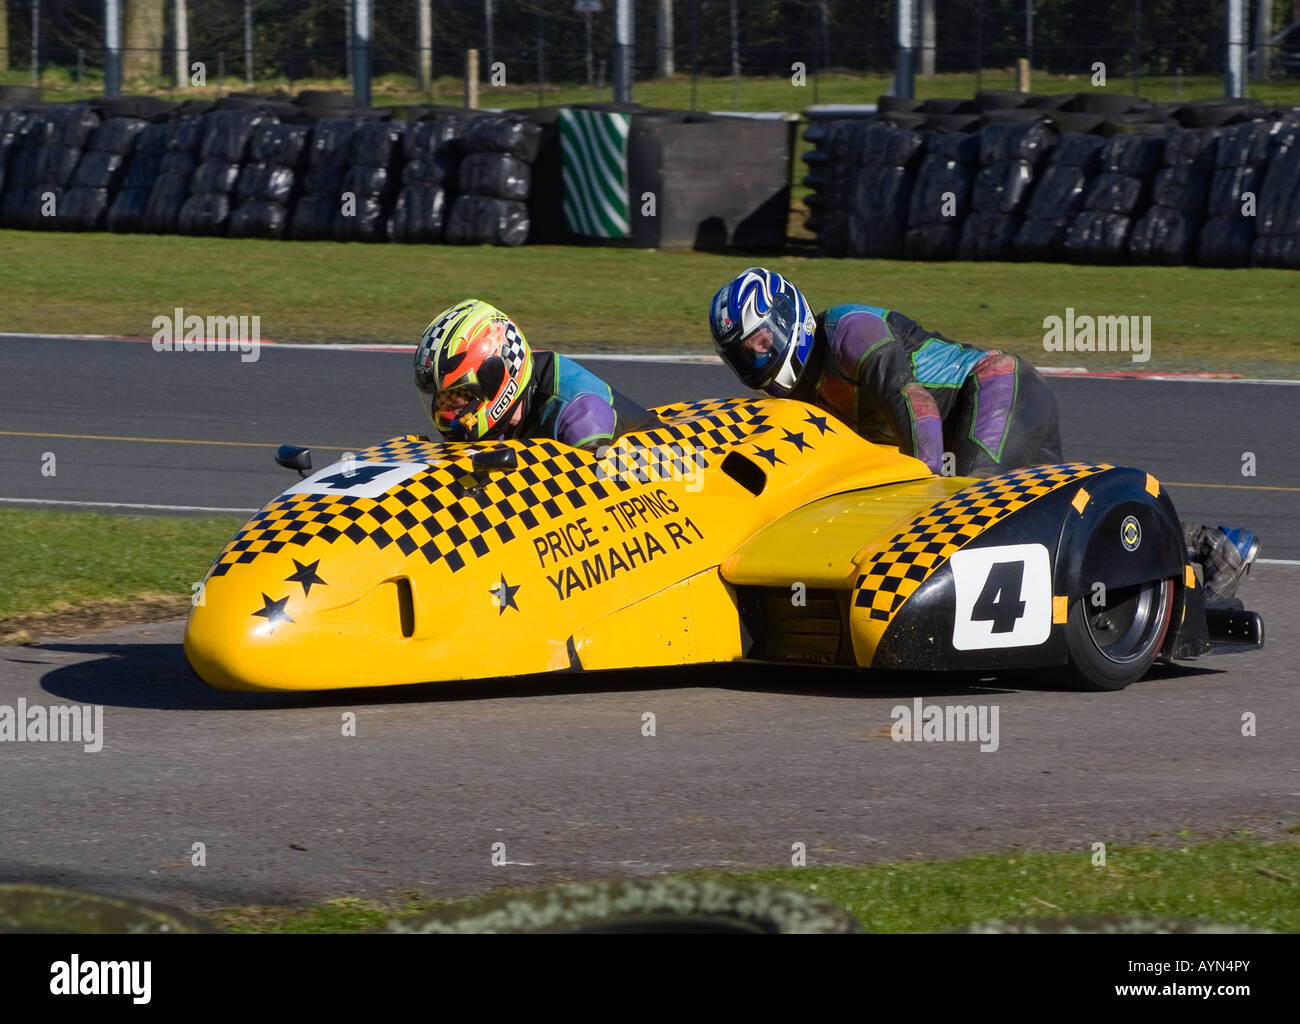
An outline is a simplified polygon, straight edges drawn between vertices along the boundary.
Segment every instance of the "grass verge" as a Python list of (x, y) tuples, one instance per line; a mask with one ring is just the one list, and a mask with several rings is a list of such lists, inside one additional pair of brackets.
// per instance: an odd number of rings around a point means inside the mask
[[(699, 76), (693, 86), (689, 72), (662, 79), (636, 81), (634, 100), (642, 105), (682, 109), (698, 110), (799, 111), (814, 103), (851, 104), (873, 103), (892, 86), (893, 73), (869, 74), (838, 70), (807, 74), (804, 85), (795, 85), (792, 76)], [(612, 86), (606, 81), (601, 89), (574, 82), (546, 82), (540, 92), (535, 81), (500, 86), (480, 85), (480, 106), (503, 109), (612, 100)], [(1103, 91), (1139, 94), (1155, 101), (1183, 101), (1224, 96), (1222, 75), (1152, 75), (1136, 81), (1129, 77), (1111, 77)], [(463, 105), (465, 84), (460, 76), (442, 76), (432, 81), (429, 91), (422, 91), (412, 75), (388, 74), (372, 79), (372, 103), (377, 106), (432, 103)], [(916, 98), (971, 98), (977, 90), (1015, 90), (1015, 68), (985, 68), (978, 80), (974, 72), (916, 76)], [(243, 78), (232, 74), (221, 80), (209, 73), (206, 87), (176, 90), (165, 77), (128, 82), (124, 91), (130, 94), (153, 94), (177, 101), (193, 98), (215, 99), (246, 88)], [(49, 64), (42, 69), (41, 82), (44, 98), (51, 101), (83, 99), (102, 94), (102, 73), (89, 68), (79, 89), (73, 68)], [(1300, 79), (1279, 75), (1264, 84), (1251, 79), (1246, 83), (1246, 97), (1279, 104), (1300, 102)], [(1046, 95), (1093, 90), (1090, 75), (1054, 74), (1035, 68), (1031, 81), (1031, 92)], [(351, 95), (351, 85), (344, 79), (288, 80), (280, 76), (257, 80), (253, 89), (261, 94), (277, 90), (332, 89)], [(0, 74), (0, 84), (30, 84), (30, 69), (16, 69)]]
[[(1090, 851), (1063, 853), (1017, 852), (946, 861), (884, 864), (867, 867), (783, 869), (745, 873), (693, 873), (693, 879), (745, 880), (810, 892), (848, 909), (868, 933), (947, 932), (979, 921), (1100, 914), (1155, 916), (1243, 925), (1283, 932), (1300, 932), (1300, 841), (1265, 842), (1241, 839), (1176, 848), (1109, 846), (1106, 866), (1094, 867)], [(475, 901), (436, 902), (411, 892), (394, 906), (348, 897), (305, 908), (243, 907), (223, 909), (206, 915), (217, 927), (236, 933), (356, 932), (377, 928), (390, 919)]]
[[(151, 336), (154, 316), (170, 316), (175, 305), (198, 315), (258, 314), (264, 336), (281, 342), (372, 341), (414, 343), (435, 313), (467, 295), (483, 297), (514, 315), (534, 345), (574, 351), (711, 352), (705, 317), (712, 292), (757, 258), (699, 253), (575, 247), (473, 248), (217, 239), (158, 236), (0, 231), (0, 292), (7, 296), (0, 330)], [(864, 302), (899, 310), (949, 337), (1022, 354), (1040, 365), (1084, 365), (1097, 370), (1213, 369), (1291, 377), (1300, 372), (1300, 345), (1289, 314), (1300, 295), (1300, 275), (1288, 270), (837, 260), (787, 256), (763, 262), (794, 279), (817, 309), (844, 302)], [(1135, 364), (1128, 353), (1048, 353), (1043, 350), (1044, 317), (1063, 316), (1068, 305), (1081, 315), (1151, 315), (1151, 360)]]
[(189, 611), (193, 583), (201, 581), (213, 557), (239, 526), (242, 519), (230, 516), (195, 518), (111, 515), (97, 513), (0, 508), (0, 643), (32, 642), (44, 636), (83, 632), (97, 628), (184, 615)]

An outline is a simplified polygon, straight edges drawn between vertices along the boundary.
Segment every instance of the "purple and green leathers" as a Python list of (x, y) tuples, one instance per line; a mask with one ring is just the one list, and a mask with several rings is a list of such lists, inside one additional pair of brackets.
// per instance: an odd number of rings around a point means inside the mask
[[(817, 316), (817, 341), (807, 367), (791, 397), (819, 405), (851, 425), (868, 440), (893, 445), (926, 463), (933, 471), (965, 476), (988, 476), (1021, 467), (1062, 461), (1057, 406), (1048, 386), (1034, 368), (1017, 357), (956, 342), (926, 330), (902, 314), (872, 306), (845, 303)], [(952, 466), (944, 467), (944, 452), (952, 453)]]

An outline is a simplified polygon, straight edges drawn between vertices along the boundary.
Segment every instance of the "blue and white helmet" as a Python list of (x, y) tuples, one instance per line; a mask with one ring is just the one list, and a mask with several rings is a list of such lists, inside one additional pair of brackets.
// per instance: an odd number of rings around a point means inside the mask
[(805, 298), (793, 284), (778, 274), (759, 267), (746, 270), (714, 295), (710, 312), (710, 326), (717, 350), (745, 384), (783, 398), (794, 388), (811, 351), (815, 329), (814, 315)]

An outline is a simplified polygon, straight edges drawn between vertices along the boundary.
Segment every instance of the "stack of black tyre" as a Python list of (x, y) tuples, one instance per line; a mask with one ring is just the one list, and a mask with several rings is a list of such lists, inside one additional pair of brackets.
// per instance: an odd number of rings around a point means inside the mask
[(926, 152), (912, 190), (904, 248), (905, 258), (923, 260), (952, 259), (957, 256), (961, 235), (961, 226), (969, 211), (974, 175), (979, 162), (980, 144), (978, 134), (936, 133), (929, 137)]
[(1260, 187), (1256, 224), (1257, 234), (1252, 247), (1253, 261), (1261, 266), (1300, 268), (1300, 123), (1290, 122), (1283, 125), (1275, 137), (1268, 168)]
[(101, 230), (105, 227), (109, 210), (123, 179), (126, 161), (130, 158), (139, 137), (149, 125), (145, 120), (133, 117), (114, 117), (102, 122), (95, 130), (77, 166), (62, 203), (57, 224), (62, 230)]
[(154, 182), (144, 214), (142, 227), (145, 231), (155, 233), (173, 233), (177, 232), (180, 210), (190, 190), (190, 181), (199, 162), (199, 154), (204, 140), (205, 128), (203, 117), (196, 115), (183, 115), (172, 122), (166, 151), (159, 166), (159, 174)]
[(85, 145), (100, 122), (99, 116), (84, 104), (53, 109), (28, 121), (14, 144), (10, 157), (3, 201), (0, 205), (0, 224), (6, 227), (34, 229), (57, 229), (65, 190), (69, 186)]
[(490, 117), (475, 118), (466, 126), (463, 141), (464, 154), (457, 170), (459, 192), (447, 221), (445, 233), (446, 241), (459, 244), (492, 244), (515, 246), (525, 243), (529, 232), (528, 198), (531, 186), (531, 163), (536, 158), (541, 136), (540, 126), (526, 118), (512, 116)]
[(963, 224), (959, 253), (962, 259), (1009, 259), (1013, 254), (1015, 238), (1023, 223), (1037, 169), (1057, 143), (1057, 131), (1047, 121), (1037, 120), (1021, 124), (989, 123), (980, 132), (980, 168), (976, 176), (971, 203), (972, 211)]
[(822, 192), (823, 208), (819, 216), (818, 242), (824, 254), (838, 256), (899, 258), (903, 255), (908, 225), (908, 213), (913, 184), (924, 157), (925, 139), (920, 133), (888, 125), (846, 120), (834, 122), (825, 137), (828, 157)]
[(418, 122), (407, 127), (402, 140), (404, 163), (401, 188), (388, 223), (388, 233), (391, 240), (406, 243), (433, 243), (442, 241), (446, 219), (455, 197), (463, 136), (468, 122), (460, 116), (448, 115)]
[(336, 216), (342, 209), (344, 182), (350, 157), (352, 137), (363, 122), (353, 118), (330, 118), (317, 121), (313, 129), (309, 146), (303, 192), (294, 206), (290, 221), (289, 236), (294, 239), (311, 240), (335, 238), (334, 227)]
[(835, 122), (824, 120), (812, 120), (803, 131), (803, 139), (813, 147), (802, 155), (801, 159), (809, 168), (801, 181), (802, 185), (810, 190), (803, 200), (808, 212), (803, 227), (820, 238), (821, 232), (827, 228), (826, 203), (825, 191), (831, 164), (828, 149), (828, 140), (834, 129)]
[(1217, 141), (1214, 172), (1210, 184), (1206, 213), (1207, 219), (1200, 232), (1197, 250), (1198, 260), (1203, 265), (1229, 267), (1249, 265), (1254, 241), (1258, 196), (1272, 146), (1275, 131), (1281, 127), (1281, 122), (1250, 122), (1236, 124), (1222, 129)]
[(402, 132), (401, 125), (376, 120), (359, 123), (351, 137), (348, 154), (348, 163), (343, 179), (341, 200), (335, 215), (333, 237), (339, 241), (359, 241), (379, 242), (387, 240), (387, 221), (396, 191), (395, 184), (399, 180)]
[(847, 120), (836, 120), (827, 126), (818, 147), (824, 155), (824, 164), (811, 163), (812, 153), (806, 157), (812, 169), (808, 182), (818, 192), (808, 200), (815, 213), (815, 227), (821, 252), (827, 256), (843, 257), (856, 255), (850, 236), (848, 208), (859, 166), (858, 157), (860, 133), (866, 130), (866, 122)]
[(0, 197), (4, 193), (10, 158), (24, 138), (24, 133), (28, 125), (39, 115), (25, 110), (17, 109), (0, 109)]
[(1201, 227), (1216, 151), (1216, 134), (1214, 130), (1173, 129), (1166, 135), (1162, 168), (1156, 173), (1151, 194), (1151, 203), (1135, 224), (1128, 243), (1129, 254), (1135, 262), (1176, 265), (1188, 262)]
[(165, 122), (146, 125), (136, 137), (134, 145), (126, 161), (120, 187), (113, 198), (106, 220), (108, 230), (116, 232), (134, 232), (142, 230), (147, 207), (154, 183), (159, 176), (171, 132), (171, 125)]
[(288, 224), (290, 206), (294, 197), (298, 173), (307, 149), (312, 128), (303, 124), (264, 123), (255, 128), (248, 150), (249, 161), (241, 169), (234, 190), (236, 206), (231, 215), (229, 233), (233, 237), (283, 238)]
[(265, 123), (273, 123), (273, 118), (259, 110), (224, 109), (205, 115), (205, 132), (200, 155), (201, 159), (190, 181), (190, 191), (179, 212), (178, 227), (181, 233), (191, 235), (226, 235), (232, 207), (231, 199), (254, 132)]
[(1046, 164), (1040, 171), (1022, 223), (1015, 236), (1014, 251), (1017, 258), (1031, 260), (1052, 260), (1061, 258), (1066, 236), (1072, 222), (1081, 209), (1089, 185), (1096, 175), (1105, 141), (1098, 136), (1074, 132), (1067, 132), (1061, 135)]
[(1117, 262), (1126, 256), (1129, 232), (1148, 200), (1151, 183), (1163, 159), (1165, 144), (1164, 136), (1120, 132), (1107, 140), (1100, 153), (1100, 172), (1088, 186), (1082, 209), (1071, 222), (1064, 241), (1065, 255), (1079, 262), (1100, 263)]

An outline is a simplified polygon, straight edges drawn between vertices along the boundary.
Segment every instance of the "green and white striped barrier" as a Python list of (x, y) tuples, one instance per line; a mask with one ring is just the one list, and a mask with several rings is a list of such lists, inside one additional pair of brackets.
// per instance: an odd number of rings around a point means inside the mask
[(596, 111), (566, 110), (559, 113), (558, 123), (561, 138), (564, 192), (563, 206), (568, 229), (575, 234), (605, 238), (631, 238), (628, 187), (628, 139), (631, 123), (631, 115)]

